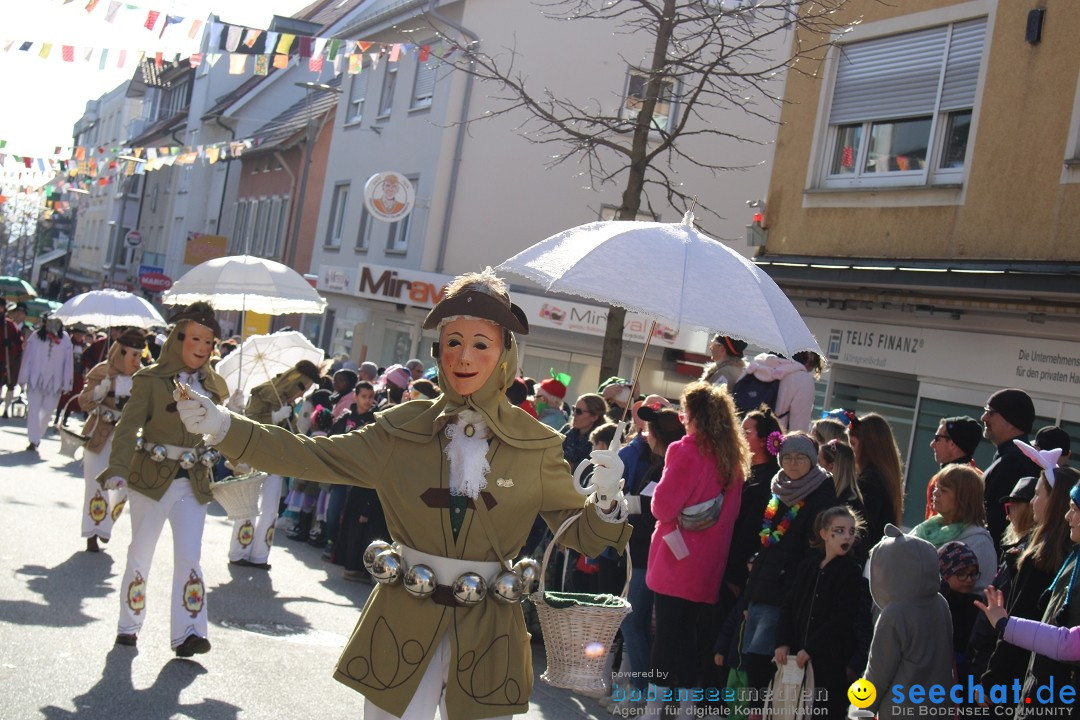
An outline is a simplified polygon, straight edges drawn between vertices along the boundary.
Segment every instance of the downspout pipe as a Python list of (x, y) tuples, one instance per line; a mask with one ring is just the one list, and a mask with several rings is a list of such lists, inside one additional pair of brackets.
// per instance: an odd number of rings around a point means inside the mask
[[(215, 225), (215, 235), (220, 235), (221, 220), (227, 189), (230, 171), (233, 157), (232, 159), (231, 153), (226, 163), (226, 171), (219, 206), (219, 210)], [(219, 115), (214, 115), (214, 123), (226, 130), (230, 133), (230, 141), (234, 141), (236, 137), (236, 133), (234, 129), (222, 123)]]
[[(475, 76), (467, 72), (459, 118), (447, 198), (447, 204), (440, 236), (435, 272), (442, 273), (444, 268), (453, 211), (466, 131), (466, 126)], [(470, 40), (470, 44), (474, 49), (479, 46), (480, 38), (473, 32), (438, 12), (437, 7), (439, 0), (430, 0), (426, 14), (457, 31)]]

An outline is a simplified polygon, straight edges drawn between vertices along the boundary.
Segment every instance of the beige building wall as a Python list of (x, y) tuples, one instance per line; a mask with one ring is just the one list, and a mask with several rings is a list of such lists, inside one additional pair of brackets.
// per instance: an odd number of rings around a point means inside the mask
[[(853, 2), (847, 16), (863, 21), (844, 41), (910, 29), (982, 14), (988, 17), (987, 38), (973, 116), (966, 177), (962, 187), (859, 190), (825, 190), (815, 174), (824, 161), (820, 154), (826, 137), (833, 67), (840, 53), (836, 47), (802, 73), (789, 75), (770, 188), (767, 218), (769, 254), (944, 259), (1003, 259), (1059, 261), (1080, 259), (1080, 167), (1075, 160), (1080, 113), (1078, 102), (1080, 4), (1071, 0), (950, 2), (946, 0), (906, 0), (902, 3)], [(1041, 43), (1032, 45), (1025, 43), (1026, 15), (1035, 7), (1046, 7)]]

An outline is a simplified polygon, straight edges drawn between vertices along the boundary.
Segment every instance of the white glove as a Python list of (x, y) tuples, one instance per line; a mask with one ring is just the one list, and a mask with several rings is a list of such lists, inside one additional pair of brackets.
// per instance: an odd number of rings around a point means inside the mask
[(96, 403), (102, 402), (105, 398), (110, 388), (110, 382), (109, 378), (105, 378), (92, 390), (92, 400)]
[(292, 411), (291, 407), (286, 405), (271, 413), (271, 419), (274, 424), (277, 424), (281, 422), (291, 415)]
[(618, 450), (606, 449), (608, 450), (596, 450), (591, 453), (590, 460), (594, 467), (591, 482), (597, 497), (597, 504), (605, 508), (613, 501), (618, 499), (624, 484), (623, 476), (624, 470), (624, 464), (618, 456)]
[(195, 391), (189, 387), (184, 387), (189, 399), (183, 399), (180, 389), (174, 390), (173, 395), (177, 403), (177, 411), (186, 429), (191, 433), (205, 435), (209, 444), (215, 444), (223, 439), (230, 423), (230, 417), (228, 412), (214, 403), (210, 398)]
[(231, 394), (227, 404), (228, 409), (238, 413), (243, 413), (245, 408), (244, 392), (238, 388)]
[(103, 484), (104, 489), (109, 490), (117, 490), (126, 487), (126, 481), (122, 478), (118, 476), (112, 476), (106, 480)]

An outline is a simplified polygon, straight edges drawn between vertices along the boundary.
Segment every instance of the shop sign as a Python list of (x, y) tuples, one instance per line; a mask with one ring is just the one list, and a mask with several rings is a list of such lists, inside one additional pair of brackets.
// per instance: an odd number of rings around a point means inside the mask
[(384, 172), (374, 174), (366, 181), (363, 192), (365, 207), (374, 218), (386, 222), (395, 222), (408, 215), (412, 209), (415, 201), (415, 192), (411, 183), (405, 176), (395, 172)]
[(807, 324), (816, 337), (828, 339), (826, 350), (827, 360), (838, 365), (867, 368), (991, 387), (1014, 387), (1037, 393), (1065, 395), (1076, 395), (1080, 388), (1080, 343), (1019, 336), (849, 322), (832, 319), (806, 317)]
[(149, 292), (163, 292), (171, 288), (173, 284), (173, 280), (168, 276), (163, 273), (163, 268), (144, 265), (140, 266), (139, 281), (140, 286), (145, 290)]
[(320, 265), (314, 285), (317, 290), (347, 293), (352, 293), (356, 286), (357, 269), (353, 268), (328, 265)]

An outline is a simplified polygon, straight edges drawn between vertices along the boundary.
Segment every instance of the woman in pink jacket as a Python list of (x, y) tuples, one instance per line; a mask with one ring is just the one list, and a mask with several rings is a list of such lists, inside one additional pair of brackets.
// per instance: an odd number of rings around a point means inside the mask
[(750, 452), (727, 388), (700, 381), (688, 385), (682, 394), (681, 403), (688, 435), (668, 446), (664, 470), (651, 501), (651, 510), (657, 521), (650, 548), (646, 584), (655, 594), (656, 629), (651, 662), (655, 685), (661, 686), (651, 703), (661, 704), (667, 700), (693, 701), (703, 699), (689, 689), (698, 688), (702, 656), (711, 652), (712, 636), (703, 631), (710, 608), (718, 599), (735, 521), (739, 511), (743, 481), (749, 469)]

